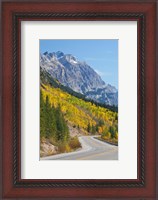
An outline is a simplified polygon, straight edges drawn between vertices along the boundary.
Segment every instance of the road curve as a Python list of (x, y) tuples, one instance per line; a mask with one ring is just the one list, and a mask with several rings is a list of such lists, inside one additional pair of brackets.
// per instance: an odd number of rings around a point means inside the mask
[(113, 145), (111, 145), (105, 142), (100, 141), (94, 138), (94, 136), (81, 136), (80, 135), (79, 140), (82, 146), (82, 149), (79, 150), (74, 152), (58, 154), (57, 155), (49, 156), (39, 159), (41, 160), (117, 160), (118, 158), (118, 147)]

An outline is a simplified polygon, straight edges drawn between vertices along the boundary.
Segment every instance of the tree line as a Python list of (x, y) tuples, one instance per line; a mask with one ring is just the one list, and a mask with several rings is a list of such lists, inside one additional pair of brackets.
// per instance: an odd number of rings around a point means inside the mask
[(109, 109), (110, 110), (114, 112), (118, 112), (118, 107), (114, 105), (108, 105), (104, 103), (100, 103), (95, 101), (91, 99), (86, 98), (85, 95), (84, 95), (80, 93), (76, 92), (70, 88), (63, 85), (56, 80), (51, 77), (46, 71), (42, 70), (42, 67), (40, 70), (40, 77), (41, 81), (45, 84), (49, 84), (55, 88), (59, 88), (63, 91), (68, 93), (73, 96), (85, 101), (86, 102), (90, 102), (94, 105)]

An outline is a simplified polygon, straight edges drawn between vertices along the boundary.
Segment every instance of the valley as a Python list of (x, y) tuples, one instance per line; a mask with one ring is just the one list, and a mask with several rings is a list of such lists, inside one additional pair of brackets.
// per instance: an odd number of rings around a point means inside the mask
[[(41, 86), (41, 103), (40, 110), (41, 116), (40, 118), (41, 122), (41, 157), (49, 156), (54, 154), (67, 153), (83, 148), (80, 142), (80, 137), (85, 136), (92, 136), (99, 135), (103, 140), (107, 140), (111, 139), (113, 143), (117, 144), (118, 138), (118, 126), (117, 128), (118, 120), (117, 112), (115, 112), (106, 108), (98, 106), (91, 102), (85, 101), (74, 96), (66, 92), (59, 88), (56, 88), (50, 85), (42, 83)], [(47, 105), (46, 111), (44, 119), (43, 118), (43, 108), (42, 104)], [(56, 115), (51, 114), (52, 112), (57, 113)], [(42, 121), (46, 118), (47, 120), (44, 122)], [(58, 117), (61, 116), (61, 118)]]

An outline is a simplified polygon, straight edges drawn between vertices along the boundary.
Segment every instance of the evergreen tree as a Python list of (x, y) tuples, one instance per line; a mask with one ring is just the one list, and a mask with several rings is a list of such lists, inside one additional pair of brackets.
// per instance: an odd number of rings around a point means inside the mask
[(48, 96), (46, 98), (46, 102), (44, 102), (43, 95), (41, 91), (40, 94), (40, 133), (41, 137), (48, 137), (46, 138), (54, 137), (55, 139), (56, 131), (56, 124), (55, 115), (53, 107), (51, 109), (51, 107)]
[(96, 132), (96, 127), (92, 125), (92, 134), (95, 134)]
[(96, 124), (96, 128), (95, 126), (96, 129), (96, 132), (98, 132), (98, 124)]
[(89, 132), (90, 133), (92, 129), (91, 125), (90, 124), (89, 122), (87, 128), (87, 132)]
[(69, 130), (64, 118), (62, 113), (61, 110), (60, 106), (58, 106), (56, 110), (56, 118), (57, 134), (57, 140), (66, 141), (68, 140), (69, 136)]
[(45, 126), (46, 128), (45, 121), (45, 105), (43, 97), (42, 91), (40, 91), (40, 135), (41, 137), (45, 137), (46, 135), (46, 131)]
[(56, 114), (55, 109), (52, 105), (51, 112), (51, 135), (55, 140), (57, 137), (57, 131), (56, 118)]
[(58, 108), (54, 108), (50, 103), (49, 98), (47, 95), (45, 102), (44, 100), (42, 92), (40, 94), (40, 136), (42, 137), (53, 138), (58, 141), (67, 141), (69, 138), (69, 130), (59, 105)]
[(55, 113), (56, 119), (57, 133), (57, 138), (56, 138), (59, 142), (59, 140), (63, 140), (63, 134), (62, 136), (63, 129), (63, 125), (61, 117), (61, 113), (60, 108), (59, 106), (56, 110), (56, 115)]
[(45, 110), (45, 124), (46, 128), (45, 126), (46, 132), (46, 137), (49, 138), (50, 138), (52, 130), (51, 122), (52, 120), (52, 115), (51, 106), (49, 101), (49, 97), (47, 96), (46, 95)]
[(98, 123), (98, 126), (103, 126), (104, 124), (104, 122), (101, 118)]
[(111, 133), (111, 138), (114, 138), (115, 136), (115, 128), (112, 126), (110, 126), (109, 129), (110, 135)]

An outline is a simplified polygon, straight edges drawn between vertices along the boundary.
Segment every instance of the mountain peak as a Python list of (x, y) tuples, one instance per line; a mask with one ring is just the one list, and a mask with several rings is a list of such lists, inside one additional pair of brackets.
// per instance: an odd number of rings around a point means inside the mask
[(77, 60), (75, 56), (74, 58), (74, 56), (70, 54), (66, 54), (65, 57), (66, 60), (71, 63), (77, 63)]
[(118, 101), (117, 96), (118, 96), (117, 89), (109, 84), (105, 84), (105, 82), (101, 79), (100, 75), (97, 74), (94, 69), (85, 62), (83, 62), (79, 61), (76, 57), (71, 54), (65, 54), (61, 51), (57, 51), (57, 52), (50, 53), (46, 52), (43, 54), (43, 60), (41, 56), (40, 63), (41, 68), (45, 69), (52, 77), (56, 79), (63, 85), (70, 88), (76, 92), (86, 95), (86, 98), (92, 99), (98, 102), (102, 103), (106, 103), (110, 105), (117, 105)]
[(63, 57), (64, 55), (65, 54), (61, 51), (57, 51), (56, 54), (57, 58)]
[(46, 55), (48, 54), (48, 51), (47, 51), (42, 54)]

